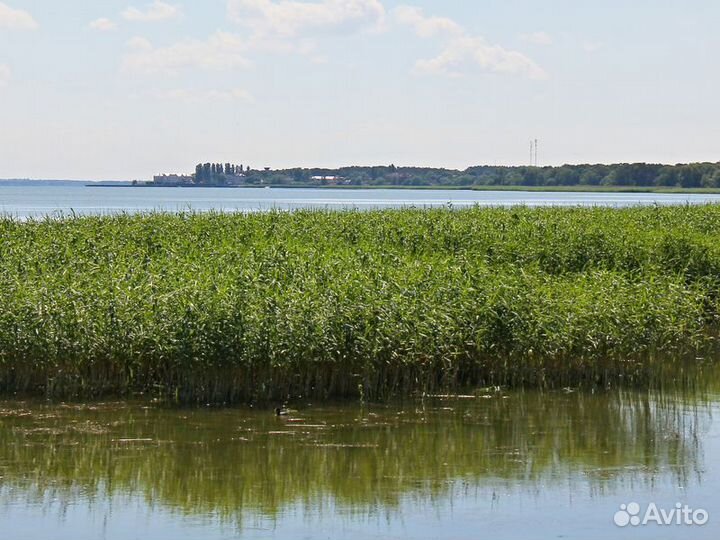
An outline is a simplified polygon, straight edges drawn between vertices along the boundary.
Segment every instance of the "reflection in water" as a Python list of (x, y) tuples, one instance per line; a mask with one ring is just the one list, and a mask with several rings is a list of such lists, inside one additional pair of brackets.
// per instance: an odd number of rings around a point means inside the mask
[(248, 515), (276, 521), (292, 509), (313, 513), (329, 525), (341, 512), (345, 519), (379, 510), (389, 516), (403, 504), (434, 506), (476, 490), (535, 492), (561, 485), (572, 491), (578, 485), (599, 497), (626, 488), (669, 482), (682, 487), (701, 483), (704, 464), (702, 437), (709, 428), (712, 402), (675, 396), (660, 397), (641, 393), (507, 393), (490, 390), (471, 397), (433, 398), (397, 406), (301, 406), (287, 417), (277, 417), (269, 410), (235, 409), (169, 409), (149, 404), (44, 405), (9, 402), (0, 404), (0, 503), (51, 508), (72, 504), (99, 505), (112, 498), (118, 506), (138, 497), (145, 506), (245, 527)]

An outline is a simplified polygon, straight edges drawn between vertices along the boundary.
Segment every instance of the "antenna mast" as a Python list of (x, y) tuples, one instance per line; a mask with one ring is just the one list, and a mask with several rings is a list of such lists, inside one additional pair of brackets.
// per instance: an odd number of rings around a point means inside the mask
[(530, 144), (530, 166), (534, 166), (535, 164), (535, 160), (534, 156), (535, 150), (535, 144), (534, 140), (531, 139)]

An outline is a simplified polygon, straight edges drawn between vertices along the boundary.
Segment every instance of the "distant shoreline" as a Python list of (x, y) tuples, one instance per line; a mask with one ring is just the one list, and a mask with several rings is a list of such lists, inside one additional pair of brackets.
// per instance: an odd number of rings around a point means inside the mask
[(716, 188), (647, 187), (637, 186), (491, 186), (416, 186), (394, 185), (359, 186), (346, 185), (328, 186), (321, 186), (309, 184), (293, 185), (278, 185), (266, 186), (262, 185), (222, 186), (197, 185), (173, 186), (146, 184), (133, 185), (126, 183), (119, 184), (99, 183), (85, 183), (84, 187), (109, 188), (121, 188), (202, 189), (244, 189), (307, 189), (330, 190), (420, 190), (445, 191), (529, 192), (582, 193), (643, 193), (666, 194), (720, 194), (720, 189)]
[(178, 186), (154, 185), (150, 183), (145, 183), (133, 185), (130, 181), (104, 181), (20, 179), (0, 179), (0, 187), (42, 187), (52, 186), (107, 188), (178, 188), (201, 189), (211, 188), (230, 189), (248, 188), (255, 189), (307, 189), (330, 190), (410, 190), (451, 191), (529, 192), (570, 193), (643, 193), (666, 194), (720, 194), (720, 188), (697, 188), (636, 186), (520, 186), (495, 185), (456, 186), (429, 185), (342, 185), (324, 186), (313, 184), (294, 184), (223, 186), (194, 185)]

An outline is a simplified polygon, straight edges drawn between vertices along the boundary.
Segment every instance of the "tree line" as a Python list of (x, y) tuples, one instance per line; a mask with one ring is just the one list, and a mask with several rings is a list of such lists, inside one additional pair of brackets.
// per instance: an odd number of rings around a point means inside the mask
[(228, 163), (206, 163), (196, 165), (194, 177), (197, 183), (221, 183), (229, 176), (237, 176), (244, 173), (243, 164), (239, 165)]
[(196, 167), (195, 178), (198, 183), (222, 182), (229, 175), (243, 176), (243, 183), (252, 184), (287, 185), (341, 184), (357, 186), (437, 186), (460, 187), (485, 186), (523, 186), (528, 187), (577, 186), (697, 188), (720, 188), (720, 163), (705, 162), (672, 165), (641, 163), (625, 164), (593, 164), (538, 167), (528, 166), (475, 166), (462, 170), (440, 168), (381, 166), (356, 166), (337, 168), (297, 168), (277, 170), (254, 170), (240, 165), (213, 163), (200, 164)]

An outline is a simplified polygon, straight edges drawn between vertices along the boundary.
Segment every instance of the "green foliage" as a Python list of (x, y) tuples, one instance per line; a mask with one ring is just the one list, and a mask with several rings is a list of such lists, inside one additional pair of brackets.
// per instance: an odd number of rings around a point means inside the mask
[(541, 386), (647, 384), (659, 363), (709, 353), (715, 344), (720, 276), (720, 206), (629, 209), (580, 208), (429, 210), (239, 214), (156, 214), (66, 218), (24, 222), (0, 218), (0, 389), (60, 396), (87, 396), (148, 390), (185, 400), (229, 401), (278, 398), (294, 395), (325, 397), (357, 396), (359, 384), (366, 399), (477, 384), (499, 384)]
[(693, 189), (702, 187), (716, 189), (720, 186), (720, 163), (700, 163), (669, 165), (634, 163), (636, 164), (592, 165), (564, 165), (556, 167), (538, 167), (474, 166), (463, 171), (450, 169), (385, 166), (363, 167), (357, 166), (334, 169), (321, 168), (262, 171), (253, 171), (244, 181), (248, 184), (305, 185), (317, 183), (312, 177), (336, 177), (338, 184), (360, 186), (438, 186), (455, 187), (508, 186), (547, 187), (590, 186)]
[(194, 176), (194, 182), (199, 185), (225, 185), (229, 179), (235, 179), (241, 177), (243, 172), (242, 165), (236, 165), (229, 163), (222, 164), (220, 163), (215, 164), (207, 163), (196, 165)]

